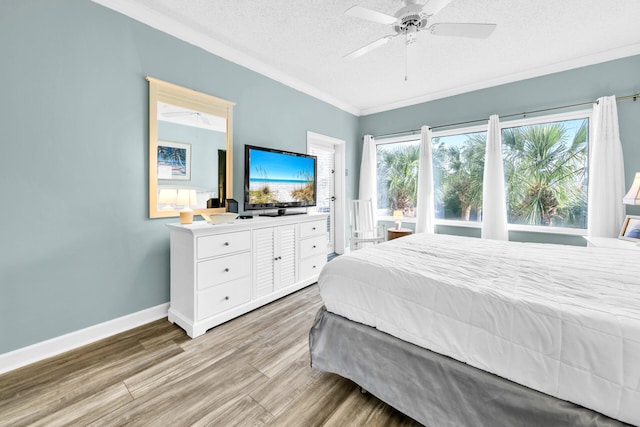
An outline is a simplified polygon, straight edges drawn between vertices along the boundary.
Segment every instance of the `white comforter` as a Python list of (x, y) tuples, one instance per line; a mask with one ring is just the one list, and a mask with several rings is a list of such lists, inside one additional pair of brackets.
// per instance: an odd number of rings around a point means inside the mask
[(326, 265), (319, 278), (320, 291), (328, 311), (371, 326), (405, 340), (540, 391), (581, 405), (622, 421), (640, 425), (640, 251), (507, 242), (442, 235), (416, 234), (338, 257)]

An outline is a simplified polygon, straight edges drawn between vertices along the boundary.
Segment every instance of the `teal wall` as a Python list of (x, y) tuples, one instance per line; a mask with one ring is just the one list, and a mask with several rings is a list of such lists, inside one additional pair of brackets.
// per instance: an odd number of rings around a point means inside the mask
[[(177, 219), (148, 219), (148, 90), (147, 75), (235, 102), (234, 117), (234, 197), (242, 201), (243, 144), (253, 144), (306, 152), (306, 130), (346, 140), (347, 169), (355, 169), (360, 148), (357, 117), (87, 0), (0, 0), (0, 115), (1, 143), (0, 193), (3, 197), (0, 212), (0, 354), (168, 302), (169, 294), (169, 246), (167, 224)], [(357, 194), (357, 174), (351, 174), (347, 179), (347, 198)]]
[[(503, 115), (591, 101), (603, 96), (613, 95), (622, 96), (640, 92), (640, 55), (498, 86), (385, 112), (360, 117), (360, 135), (370, 134), (375, 135), (418, 129), (423, 125), (435, 126), (485, 118), (493, 114)], [(627, 189), (630, 185), (636, 172), (640, 171), (640, 101), (625, 100), (618, 103), (620, 134), (624, 152)], [(578, 236), (569, 236), (511, 231), (510, 240), (585, 245), (584, 239)], [(480, 230), (466, 227), (438, 226), (436, 232), (474, 236), (480, 236)], [(640, 207), (627, 207), (627, 214), (640, 215)], [(560, 110), (548, 114), (566, 111)]]
[[(235, 102), (234, 117), (234, 198), (242, 201), (243, 148), (246, 143), (295, 151), (305, 151), (307, 130), (346, 140), (347, 200), (356, 197), (362, 135), (414, 129), (423, 124), (437, 124), (581, 101), (609, 94), (624, 94), (640, 91), (640, 56), (516, 83), (360, 118), (86, 0), (0, 0), (0, 129), (3, 135), (0, 144), (0, 193), (2, 197), (0, 221), (0, 354), (168, 302), (169, 294), (169, 250), (166, 224), (176, 219), (148, 219), (148, 84), (143, 78), (147, 75)], [(627, 181), (640, 169), (640, 102), (619, 103), (621, 130), (625, 152)]]

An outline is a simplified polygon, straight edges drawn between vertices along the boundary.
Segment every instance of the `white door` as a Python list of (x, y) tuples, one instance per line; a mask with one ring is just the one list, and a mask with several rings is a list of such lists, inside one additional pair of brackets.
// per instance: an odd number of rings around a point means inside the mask
[(327, 233), (328, 231), (328, 242), (327, 253), (332, 253), (336, 251), (335, 245), (336, 231), (336, 202), (337, 198), (336, 185), (336, 176), (337, 172), (336, 163), (336, 147), (333, 143), (324, 141), (319, 138), (310, 137), (308, 132), (308, 140), (307, 149), (308, 153), (317, 157), (317, 204), (316, 208), (319, 213), (328, 213)]

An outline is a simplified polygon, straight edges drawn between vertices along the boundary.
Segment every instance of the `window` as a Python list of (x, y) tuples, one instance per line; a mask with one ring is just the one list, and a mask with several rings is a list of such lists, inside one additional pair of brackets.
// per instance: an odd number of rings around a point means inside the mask
[(376, 154), (377, 162), (376, 166), (377, 186), (377, 212), (379, 216), (391, 216), (394, 210), (402, 210), (404, 217), (411, 218), (417, 216), (415, 211), (417, 200), (417, 183), (420, 141), (413, 136), (411, 140), (407, 141), (378, 143), (376, 147)]
[(482, 221), (482, 204), (484, 161), (487, 131), (469, 131), (462, 133), (453, 133), (441, 133), (442, 136), (434, 136), (432, 140), (433, 152), (435, 200), (435, 218), (440, 219), (446, 219), (468, 221)]
[(522, 224), (540, 226), (552, 226), (587, 229), (587, 172), (589, 128), (589, 117), (514, 126), (502, 126), (502, 142), (508, 204), (508, 222), (512, 224)]
[[(587, 176), (590, 110), (576, 113), (501, 122), (502, 143), (509, 224), (530, 227), (538, 226), (587, 229)], [(481, 222), (485, 147), (487, 134), (485, 125), (471, 128), (434, 132), (432, 143), (433, 151), (436, 220), (451, 220), (469, 222)], [(420, 137), (413, 136), (409, 138), (380, 141), (377, 146), (378, 215), (390, 216), (393, 210), (402, 210), (405, 217), (415, 217)]]

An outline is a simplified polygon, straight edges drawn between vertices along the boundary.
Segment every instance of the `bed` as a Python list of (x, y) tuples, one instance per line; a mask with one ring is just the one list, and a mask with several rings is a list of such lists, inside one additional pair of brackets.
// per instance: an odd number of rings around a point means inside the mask
[(326, 265), (317, 281), (324, 304), (310, 333), (310, 348), (313, 368), (346, 376), (384, 401), (429, 427), (471, 425), (581, 425), (610, 426), (640, 423), (640, 253), (635, 251), (496, 241), (455, 236), (415, 234), (341, 256)]

